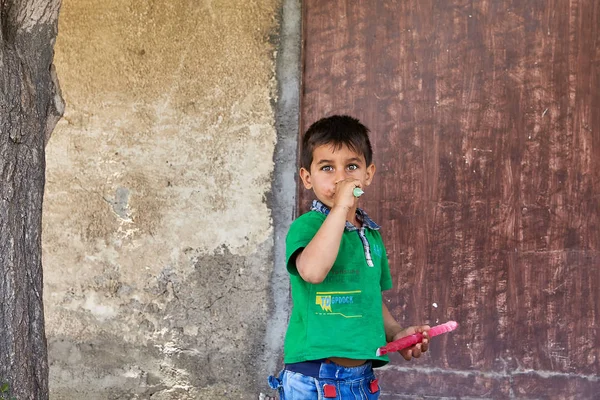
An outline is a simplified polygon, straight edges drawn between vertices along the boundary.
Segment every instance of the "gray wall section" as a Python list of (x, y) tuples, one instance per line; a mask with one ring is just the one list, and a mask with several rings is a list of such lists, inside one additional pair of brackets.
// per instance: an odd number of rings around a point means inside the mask
[(280, 33), (280, 47), (277, 59), (278, 101), (276, 107), (277, 144), (275, 148), (274, 160), (275, 164), (272, 197), (272, 211), (274, 227), (274, 255), (275, 267), (272, 274), (271, 282), (274, 310), (269, 320), (265, 342), (267, 370), (275, 372), (282, 367), (282, 347), (290, 311), (289, 279), (285, 267), (285, 238), (296, 211), (296, 195), (297, 153), (299, 126), (299, 100), (301, 53), (301, 5), (299, 0), (283, 0), (282, 21)]
[(283, 241), (294, 211), (301, 13), (299, 1), (255, 0), (140, 2), (64, 0), (61, 12), (55, 62), (67, 108), (47, 147), (47, 180), (43, 219), (44, 292), (50, 364), (50, 399), (257, 399), (267, 394), (266, 377), (281, 367), (283, 338), (289, 312), (288, 282), (283, 263)]

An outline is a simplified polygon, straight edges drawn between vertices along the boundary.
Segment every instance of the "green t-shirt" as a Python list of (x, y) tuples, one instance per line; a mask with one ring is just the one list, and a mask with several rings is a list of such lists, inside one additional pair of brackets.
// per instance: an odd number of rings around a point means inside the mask
[[(387, 356), (375, 357), (377, 348), (386, 344), (382, 308), (382, 290), (387, 290), (393, 287), (385, 248), (377, 225), (373, 223), (363, 224), (364, 228), (349, 230), (348, 225), (343, 234), (337, 258), (324, 281), (319, 284), (311, 284), (302, 279), (295, 266), (295, 253), (308, 245), (326, 218), (324, 213), (312, 210), (302, 215), (292, 223), (286, 239), (286, 256), (287, 268), (290, 275), (293, 306), (284, 346), (284, 360), (286, 364), (332, 357), (342, 357), (356, 359), (371, 359), (375, 368), (390, 362)], [(363, 241), (365, 238), (368, 243), (368, 252)], [(368, 253), (373, 263), (368, 262)], [(364, 238), (359, 235), (362, 230)]]

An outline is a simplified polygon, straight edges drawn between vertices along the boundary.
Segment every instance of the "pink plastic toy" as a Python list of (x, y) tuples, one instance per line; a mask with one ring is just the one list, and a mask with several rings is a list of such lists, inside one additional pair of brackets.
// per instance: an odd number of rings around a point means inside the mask
[[(395, 352), (409, 347), (422, 341), (423, 337), (422, 333), (417, 333), (407, 336), (403, 337), (395, 341), (391, 342), (386, 345), (379, 348), (376, 353), (376, 356), (380, 356), (391, 352)], [(448, 321), (446, 323), (432, 327), (428, 332), (430, 338), (441, 334), (449, 332), (457, 328), (458, 323), (454, 321)]]

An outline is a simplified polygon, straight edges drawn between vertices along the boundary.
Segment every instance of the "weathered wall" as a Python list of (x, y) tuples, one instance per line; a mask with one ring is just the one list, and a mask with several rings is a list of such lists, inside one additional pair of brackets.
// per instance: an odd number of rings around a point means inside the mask
[[(381, 226), (395, 287), (383, 295), (390, 311), (401, 324), (440, 323), (452, 318), (460, 324), (458, 331), (434, 340), (425, 357), (406, 365), (397, 354), (379, 374), (383, 399), (600, 399), (600, 133), (600, 2), (563, 0), (429, 1), (364, 2), (305, 0), (304, 4), (304, 48), (302, 118), (304, 128), (324, 114), (346, 112), (361, 118), (371, 130), (377, 175), (360, 203)], [(302, 191), (300, 205), (311, 198)]]
[(45, 301), (51, 375), (51, 399), (181, 399), (256, 398), (267, 372), (264, 337), (272, 303), (269, 287), (273, 265), (273, 232), (268, 197), (271, 189), (275, 143), (275, 56), (280, 10), (279, 0), (170, 1), (166, 2), (63, 0), (55, 60), (67, 109), (47, 147), (47, 180), (44, 209), (44, 241)]

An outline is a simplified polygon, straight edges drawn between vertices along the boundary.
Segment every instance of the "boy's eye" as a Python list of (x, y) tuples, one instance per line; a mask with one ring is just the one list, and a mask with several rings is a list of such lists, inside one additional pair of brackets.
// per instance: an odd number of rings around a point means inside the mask
[(358, 167), (356, 164), (350, 164), (347, 168), (349, 169), (347, 170), (353, 171), (359, 168)]
[(333, 170), (334, 169), (330, 166), (324, 166), (320, 169), (323, 171), (328, 172)]

